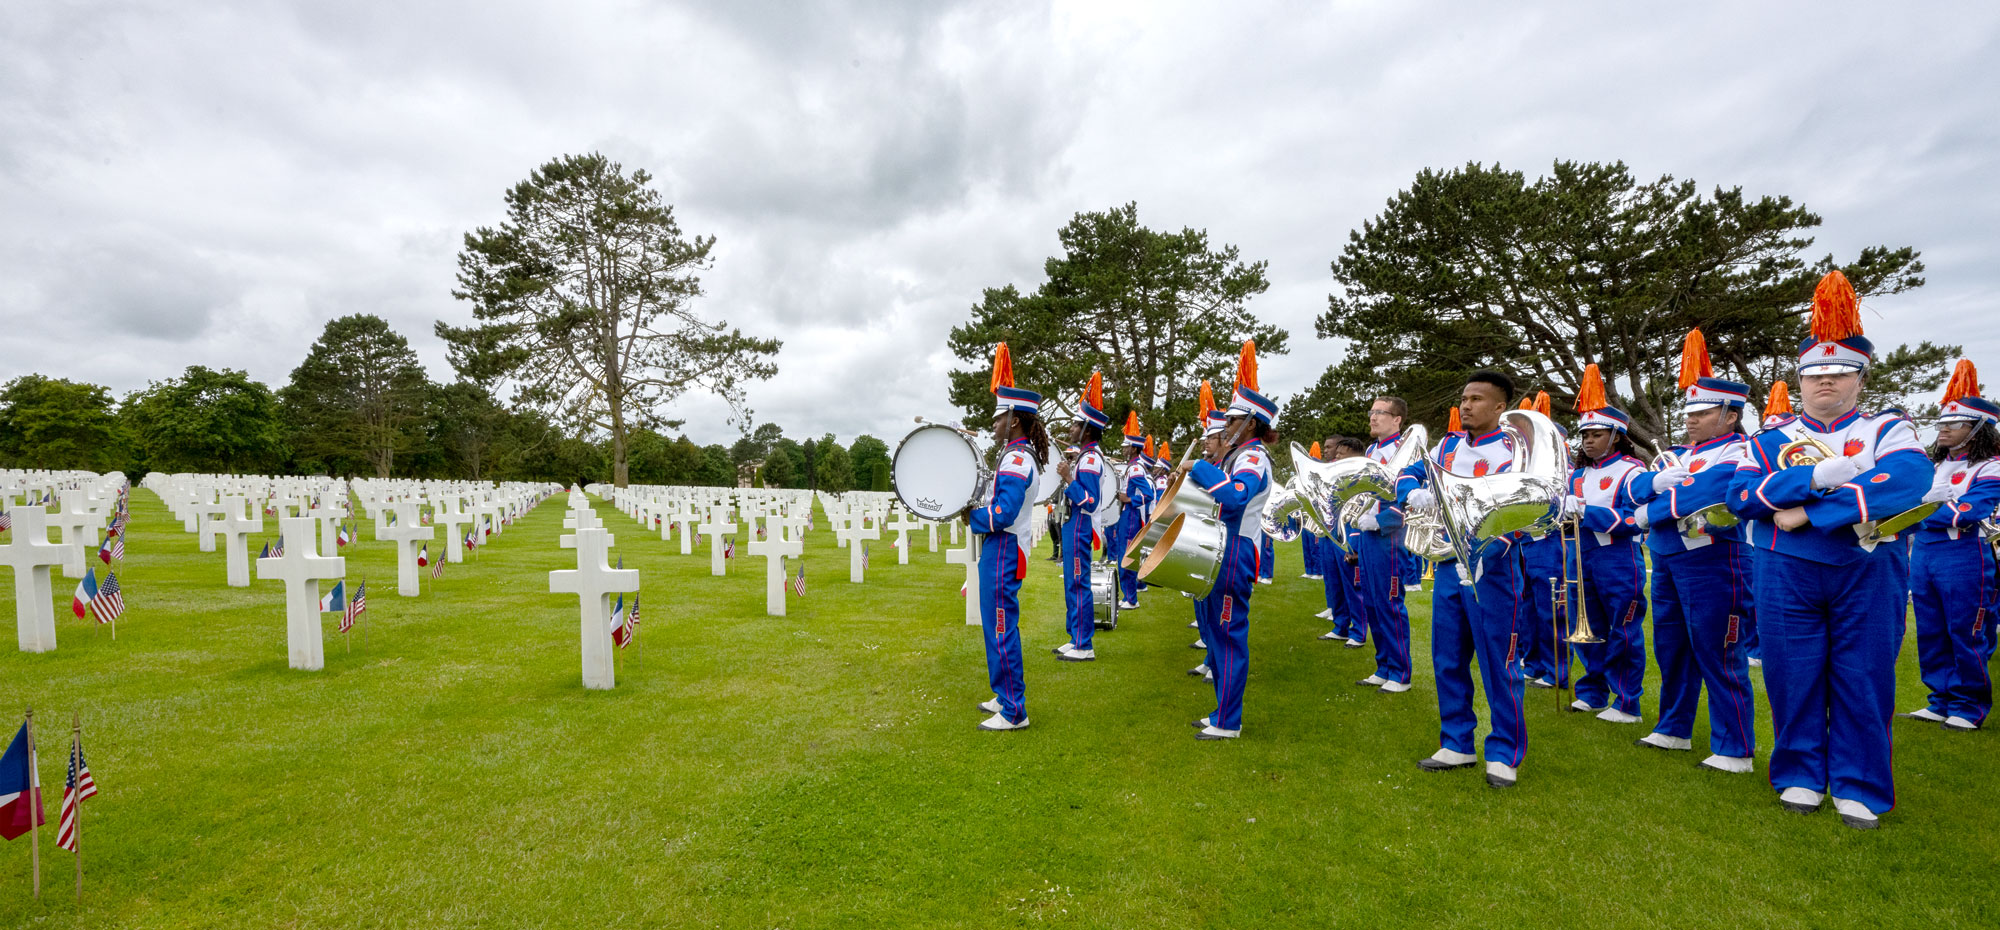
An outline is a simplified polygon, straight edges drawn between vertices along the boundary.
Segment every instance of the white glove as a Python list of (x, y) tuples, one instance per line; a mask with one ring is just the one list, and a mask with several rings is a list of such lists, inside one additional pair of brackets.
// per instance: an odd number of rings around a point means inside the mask
[(1433, 507), (1436, 503), (1435, 495), (1428, 489), (1422, 487), (1411, 491), (1406, 498), (1407, 506), (1420, 509)]
[(1565, 520), (1581, 516), (1586, 507), (1586, 502), (1578, 495), (1567, 495), (1562, 500), (1562, 516)]
[(1953, 487), (1947, 475), (1939, 474), (1935, 479), (1933, 484), (1922, 500), (1923, 503), (1940, 502), (1949, 501), (1952, 497)]
[(1839, 487), (1851, 481), (1863, 471), (1862, 463), (1856, 458), (1845, 456), (1837, 456), (1821, 462), (1813, 467), (1812, 488), (1819, 490), (1826, 490)]
[(1635, 509), (1633, 517), (1635, 525), (1642, 529), (1650, 528), (1650, 508), (1646, 506), (1642, 506)]
[(1363, 516), (1355, 521), (1355, 526), (1359, 529), (1366, 532), (1373, 532), (1380, 529), (1380, 524), (1377, 515), (1371, 513)]
[(1670, 488), (1678, 485), (1689, 476), (1690, 472), (1684, 465), (1676, 463), (1664, 468), (1655, 474), (1652, 481), (1652, 488), (1655, 494), (1664, 493)]

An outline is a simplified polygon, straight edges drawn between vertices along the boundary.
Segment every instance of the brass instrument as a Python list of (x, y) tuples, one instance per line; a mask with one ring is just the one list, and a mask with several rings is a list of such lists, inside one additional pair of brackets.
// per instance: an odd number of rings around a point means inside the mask
[[(1854, 524), (1853, 528), (1863, 549), (1872, 552), (1881, 542), (1893, 539), (1896, 534), (1924, 520), (1938, 509), (1940, 502), (1926, 502), (1882, 520), (1872, 520)], [(1786, 443), (1778, 450), (1777, 461), (1778, 468), (1816, 465), (1833, 457), (1837, 453), (1823, 442), (1814, 437), (1806, 437)]]
[(1437, 499), (1441, 529), (1449, 540), (1453, 555), (1469, 567), (1470, 560), (1489, 540), (1517, 533), (1538, 537), (1555, 529), (1560, 520), (1559, 502), (1567, 490), (1571, 458), (1558, 428), (1545, 416), (1534, 411), (1517, 409), (1504, 413), (1500, 424), (1513, 440), (1513, 461), (1507, 471), (1476, 477), (1459, 476), (1445, 471), (1428, 455), (1424, 458), (1432, 492)]
[(1798, 466), (1813, 466), (1836, 455), (1833, 449), (1815, 437), (1804, 437), (1787, 443), (1779, 448), (1776, 460), (1776, 469), (1781, 469)]
[(1564, 560), (1564, 574), (1565, 596), (1570, 585), (1574, 585), (1576, 593), (1574, 601), (1574, 628), (1563, 640), (1573, 644), (1597, 644), (1605, 641), (1592, 630), (1588, 616), (1583, 567), (1583, 550), (1581, 544), (1581, 526), (1579, 518), (1572, 517), (1561, 522), (1562, 532), (1562, 543), (1566, 549)]

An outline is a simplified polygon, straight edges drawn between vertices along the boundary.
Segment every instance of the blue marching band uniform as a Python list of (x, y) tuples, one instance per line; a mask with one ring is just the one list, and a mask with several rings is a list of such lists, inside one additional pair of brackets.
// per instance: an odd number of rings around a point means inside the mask
[[(1555, 507), (1578, 527), (1574, 552), (1559, 533), (1482, 540), (1464, 565), (1450, 557), (1436, 564), (1430, 649), (1439, 707), (1439, 749), (1418, 765), (1437, 771), (1484, 764), (1489, 785), (1514, 785), (1527, 750), (1523, 683), (1559, 687), (1569, 675), (1561, 637), (1584, 609), (1605, 643), (1577, 645), (1576, 706), (1619, 724), (1644, 720), (1646, 616), (1660, 673), (1658, 714), (1638, 745), (1665, 751), (1691, 751), (1705, 698), (1708, 754), (1699, 765), (1718, 772), (1753, 773), (1759, 751), (1753, 671), (1761, 663), (1772, 720), (1767, 776), (1784, 809), (1810, 814), (1829, 800), (1845, 824), (1867, 830), (1895, 805), (1890, 722), (1897, 716), (1953, 730), (1981, 729), (1992, 709), (1991, 665), (2000, 610), (1994, 534), (2000, 510), (2000, 406), (1979, 396), (1976, 372), (1964, 361), (1945, 392), (1937, 446), (1927, 450), (1901, 412), (1868, 414), (1854, 403), (1875, 349), (1861, 332), (1851, 285), (1832, 271), (1814, 293), (1812, 335), (1799, 346), (1802, 409), (1792, 413), (1779, 384), (1762, 424), (1755, 423), (1747, 385), (1715, 377), (1699, 332), (1688, 334), (1679, 389), (1689, 435), (1648, 465), (1624, 450), (1629, 416), (1583, 389), (1579, 431), (1611, 430), (1611, 446), (1593, 436)], [(1516, 440), (1497, 426), (1479, 435), (1453, 430), (1398, 476), (1395, 499), (1377, 504), (1349, 530), (1353, 564), (1330, 538), (1301, 536), (1306, 575), (1320, 577), (1337, 639), (1376, 642), (1375, 671), (1363, 684), (1408, 691), (1414, 674), (1403, 588), (1419, 574), (1401, 541), (1407, 513), (1436, 506), (1431, 470), (1471, 479), (1509, 471)], [(1202, 740), (1239, 737), (1249, 665), (1249, 602), (1259, 580), (1271, 577), (1274, 551), (1260, 519), (1274, 481), (1269, 449), (1252, 437), (1225, 451), (1220, 462), (1195, 461), (1186, 477), (1214, 497), (1227, 534), (1216, 584), (1192, 606), (1207, 660), (1192, 670), (1213, 680), (1214, 710), (1195, 722)], [(991, 691), (985, 730), (1026, 728), (1019, 598), (1040, 464), (1028, 440), (1015, 436), (1002, 451), (987, 498), (967, 514), (980, 543), (978, 591)], [(1094, 660), (1090, 560), (1103, 531), (1110, 558), (1120, 559), (1166, 488), (1147, 473), (1166, 467), (1128, 426), (1126, 466), (1112, 464), (1085, 434), (1068, 487), (1063, 572), (1069, 641), (1055, 651), (1069, 662)], [(1277, 409), (1254, 386), (1254, 348), (1227, 407), (1204, 416), (1204, 442), (1243, 425), (1269, 428)], [(1898, 716), (1893, 705), (1907, 610), (1913, 610), (1924, 706)], [(1004, 410), (1037, 417), (1041, 397), (998, 377), (994, 391)], [(1098, 375), (1079, 405), (1083, 423), (1100, 432), (1108, 425)], [(1365, 454), (1387, 464), (1404, 438), (1400, 432), (1378, 439)], [(1579, 562), (1584, 592), (1563, 589), (1571, 558)], [(1119, 585), (1128, 609), (1141, 586), (1129, 569)], [(1483, 689), (1490, 721), (1482, 744), (1475, 700)]]

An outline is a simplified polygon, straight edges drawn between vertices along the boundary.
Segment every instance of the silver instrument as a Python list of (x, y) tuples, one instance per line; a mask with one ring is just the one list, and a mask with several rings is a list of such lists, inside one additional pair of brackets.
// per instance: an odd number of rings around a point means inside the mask
[[(1559, 430), (1546, 416), (1534, 411), (1516, 409), (1502, 415), (1501, 426), (1513, 440), (1513, 460), (1508, 470), (1477, 477), (1458, 476), (1442, 469), (1429, 454), (1424, 459), (1438, 510), (1438, 528), (1450, 547), (1451, 554), (1470, 570), (1472, 559), (1492, 540), (1519, 532), (1537, 537), (1559, 529), (1562, 496), (1567, 492), (1571, 459)], [(1435, 538), (1423, 541), (1431, 551), (1441, 546)]]
[(1144, 528), (1128, 546), (1123, 563), (1126, 567), (1137, 568), (1156, 547), (1175, 517), (1184, 512), (1218, 512), (1219, 507), (1210, 495), (1192, 483), (1188, 474), (1183, 472), (1176, 475), (1155, 505)]
[(932, 520), (949, 520), (967, 508), (982, 502), (992, 481), (993, 468), (975, 444), (975, 435), (965, 429), (935, 423), (925, 423), (911, 432), (899, 443), (892, 461), (892, 481), (895, 492), (903, 505), (920, 518)]
[(1107, 561), (1090, 562), (1090, 580), (1093, 610), (1093, 624), (1097, 629), (1113, 630), (1117, 627), (1121, 596), (1117, 576), (1117, 565)]
[(1148, 583), (1180, 591), (1198, 599), (1208, 596), (1218, 579), (1229, 532), (1225, 523), (1212, 511), (1205, 513), (1183, 511), (1174, 516), (1156, 544), (1139, 565), (1139, 577)]

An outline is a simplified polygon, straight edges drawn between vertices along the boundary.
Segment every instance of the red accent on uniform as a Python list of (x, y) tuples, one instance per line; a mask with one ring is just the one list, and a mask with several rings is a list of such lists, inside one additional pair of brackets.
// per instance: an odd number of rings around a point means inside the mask
[(1871, 483), (1881, 483), (1887, 480), (1889, 476), (1886, 474), (1877, 474), (1870, 479)]
[(1482, 477), (1487, 474), (1489, 467), (1489, 461), (1482, 459), (1475, 464), (1473, 472), (1475, 477)]
[(1849, 439), (1844, 446), (1843, 455), (1852, 456), (1862, 451), (1864, 444), (1862, 440), (1856, 439)]

